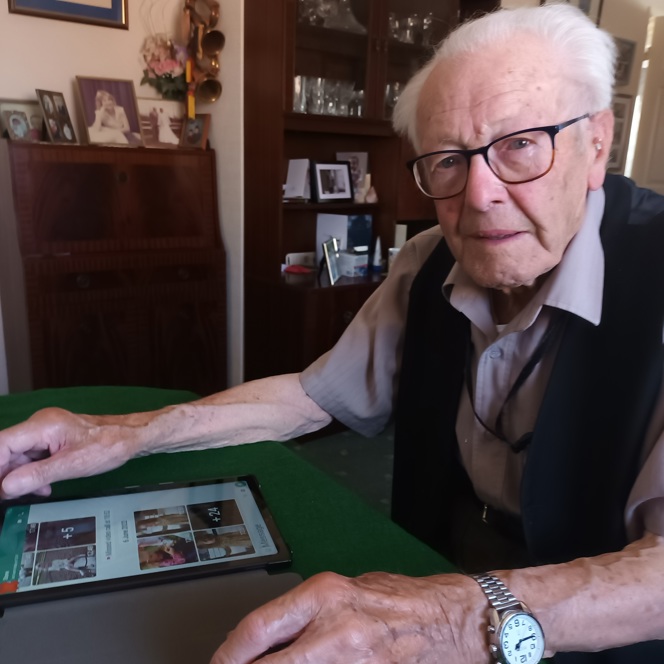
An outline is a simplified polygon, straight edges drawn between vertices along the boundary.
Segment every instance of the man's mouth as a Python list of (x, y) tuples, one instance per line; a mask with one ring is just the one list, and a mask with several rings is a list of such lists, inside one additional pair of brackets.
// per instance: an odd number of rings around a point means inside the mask
[(485, 231), (479, 232), (474, 234), (475, 239), (483, 240), (498, 241), (512, 238), (520, 234), (522, 231), (514, 231), (496, 230), (494, 231)]

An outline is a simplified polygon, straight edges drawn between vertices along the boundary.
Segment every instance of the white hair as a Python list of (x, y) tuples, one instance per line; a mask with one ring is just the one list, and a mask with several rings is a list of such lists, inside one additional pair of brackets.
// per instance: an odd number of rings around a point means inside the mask
[(416, 113), (422, 87), (434, 68), (442, 61), (469, 54), (480, 54), (484, 48), (500, 43), (518, 44), (523, 34), (530, 34), (542, 41), (547, 41), (558, 54), (560, 68), (579, 89), (574, 92), (575, 101), (579, 103), (578, 111), (591, 113), (610, 108), (614, 84), (617, 49), (612, 36), (599, 28), (579, 9), (569, 4), (554, 4), (540, 6), (499, 10), (464, 23), (458, 27), (440, 43), (430, 61), (414, 75), (404, 89), (394, 109), (393, 126), (398, 133), (407, 135), (413, 145), (418, 148)]

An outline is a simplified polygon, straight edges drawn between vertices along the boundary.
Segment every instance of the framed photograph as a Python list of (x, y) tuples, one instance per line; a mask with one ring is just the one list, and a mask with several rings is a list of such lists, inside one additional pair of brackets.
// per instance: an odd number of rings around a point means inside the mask
[(65, 20), (123, 29), (128, 29), (128, 15), (127, 0), (74, 0), (70, 2), (64, 2), (60, 0), (8, 0), (10, 13), (23, 14), (46, 18)]
[(143, 145), (136, 95), (133, 81), (76, 76), (82, 113), (86, 129), (88, 143), (95, 144), (138, 146)]
[(634, 60), (636, 48), (636, 43), (635, 41), (614, 37), (618, 50), (618, 56), (616, 64), (616, 76), (615, 85), (619, 87), (628, 85), (630, 81), (632, 67)]
[(38, 101), (24, 101), (4, 99), (0, 99), (0, 134), (12, 140), (19, 140), (31, 142), (37, 142), (43, 139), (43, 118), (41, 109)]
[[(600, 22), (603, 0), (565, 0), (570, 4), (574, 5), (580, 9), (594, 21), (597, 26)], [(551, 0), (540, 0), (540, 5), (551, 4)], [(558, 2), (561, 0), (553, 0), (553, 2)]]
[(366, 192), (364, 192), (366, 177), (368, 173), (368, 152), (338, 152), (336, 156), (337, 161), (343, 162), (346, 161), (350, 164), (351, 176), (355, 202), (363, 203)]
[(137, 98), (140, 121), (141, 131), (145, 147), (178, 147), (181, 137), (185, 114), (185, 106), (184, 102), (170, 100)]
[(324, 259), (329, 279), (331, 285), (334, 285), (339, 278), (339, 267), (338, 263), (339, 255), (339, 248), (336, 238), (331, 238), (322, 243), (323, 249)]
[(353, 191), (350, 166), (349, 162), (334, 162), (330, 163), (312, 162), (310, 171), (311, 173), (312, 185), (311, 187), (313, 199), (317, 202), (335, 201), (336, 202), (353, 202)]
[(73, 125), (62, 93), (38, 89), (36, 91), (42, 111), (47, 135), (51, 142), (58, 143), (67, 143), (76, 144), (77, 141)]
[(607, 169), (612, 172), (620, 172), (624, 171), (631, 124), (633, 97), (626, 95), (616, 95), (613, 100), (612, 106), (615, 118), (614, 129), (614, 133)]
[(197, 149), (205, 149), (206, 147), (210, 123), (211, 114), (196, 114), (194, 118), (186, 117), (184, 121), (180, 141), (180, 146), (183, 147)]

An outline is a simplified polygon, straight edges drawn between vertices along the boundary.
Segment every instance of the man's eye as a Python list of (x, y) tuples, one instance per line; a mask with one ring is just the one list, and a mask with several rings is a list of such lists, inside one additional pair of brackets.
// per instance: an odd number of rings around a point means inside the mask
[(447, 170), (458, 167), (461, 163), (463, 159), (460, 155), (454, 154), (449, 155), (445, 155), (438, 159), (434, 164), (434, 170)]
[(525, 137), (516, 137), (507, 142), (503, 145), (504, 149), (515, 150), (521, 150), (533, 145), (533, 142), (529, 139)]

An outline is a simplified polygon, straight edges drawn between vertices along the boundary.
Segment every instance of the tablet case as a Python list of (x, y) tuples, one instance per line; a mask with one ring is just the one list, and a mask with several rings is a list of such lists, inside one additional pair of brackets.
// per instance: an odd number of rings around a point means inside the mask
[(300, 576), (291, 572), (269, 574), (264, 570), (255, 570), (133, 589), (14, 607), (7, 609), (0, 621), (0, 663), (5, 664), (90, 664), (209, 664), (210, 659), (227, 634), (247, 613), (292, 588), (302, 581)]

